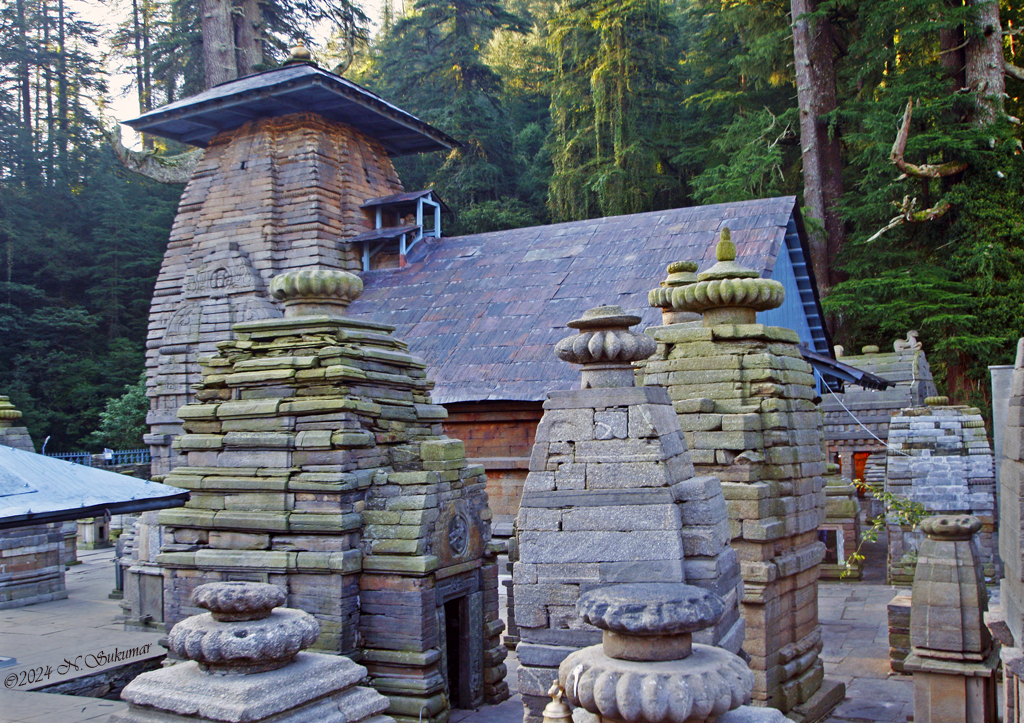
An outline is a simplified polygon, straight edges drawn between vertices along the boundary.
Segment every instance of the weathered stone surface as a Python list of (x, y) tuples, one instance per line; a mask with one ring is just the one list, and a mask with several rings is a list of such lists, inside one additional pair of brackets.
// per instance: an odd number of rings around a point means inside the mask
[(911, 653), (904, 662), (904, 670), (914, 674), (915, 719), (928, 723), (952, 723), (956, 721), (978, 721), (995, 723), (997, 719), (996, 671), (999, 660), (983, 618), (987, 603), (987, 592), (977, 564), (977, 550), (973, 537), (981, 527), (981, 521), (972, 516), (932, 516), (921, 522), (926, 536), (921, 546), (913, 584), (910, 627)]
[[(163, 570), (162, 620), (185, 636), (183, 619), (207, 598), (189, 598), (202, 583), (240, 578), (269, 580), (283, 589), (290, 604), (312, 614), (322, 630), (316, 647), (340, 654), (364, 653), (371, 681), (389, 700), (391, 713), (416, 716), (425, 705), (435, 721), (446, 716), (450, 705), (470, 708), (508, 696), (501, 659), (484, 652), (499, 648), (496, 550), (490, 547), (490, 516), (482, 467), (467, 464), (463, 442), (442, 436), (423, 366), (384, 326), (345, 318), (340, 312), (359, 285), (337, 270), (328, 272), (294, 271), (275, 287), (285, 301), (297, 299), (287, 317), (236, 323), (233, 338), (219, 342), (216, 354), (204, 358), (201, 391), (232, 384), (240, 397), (184, 413), (190, 419), (224, 418), (233, 428), (184, 436), (189, 458), (167, 477), (184, 480), (195, 492), (188, 508), (159, 516), (166, 533), (161, 551), (151, 557)], [(274, 629), (291, 626), (294, 639), (303, 640), (301, 625), (276, 611), (262, 623), (250, 622), (244, 639), (218, 641), (218, 654), (237, 649), (239, 658)], [(450, 639), (443, 624), (447, 618), (459, 628), (459, 681), (447, 681), (449, 670), (441, 664)], [(216, 638), (203, 628), (181, 644), (193, 645)], [(317, 376), (311, 372), (345, 366), (345, 375)], [(384, 655), (393, 652), (416, 654), (399, 664)], [(278, 647), (292, 655), (294, 646), (283, 640)], [(184, 550), (177, 537), (194, 539)]]
[[(818, 528), (825, 522), (826, 500), (822, 475), (825, 470), (821, 417), (812, 401), (817, 394), (809, 366), (801, 358), (795, 331), (755, 324), (756, 308), (747, 285), (765, 282), (756, 274), (738, 267), (730, 257), (729, 242), (724, 239), (721, 260), (700, 282), (671, 288), (672, 298), (652, 293), (652, 301), (671, 302), (672, 309), (703, 311), (703, 327), (673, 323), (646, 330), (659, 344), (657, 352), (646, 362), (643, 384), (667, 387), (697, 474), (720, 478), (725, 507), (701, 494), (682, 505), (685, 555), (701, 557), (730, 539), (740, 561), (742, 613), (747, 627), (744, 647), (756, 672), (753, 696), (756, 705), (769, 705), (787, 712), (811, 699), (820, 685), (822, 668), (814, 641), (821, 641), (815, 605), (819, 564), (826, 549), (818, 540)], [(730, 579), (711, 566), (693, 567), (698, 580)], [(787, 651), (799, 650), (803, 663), (795, 665)], [(696, 479), (679, 485), (694, 495)], [(690, 531), (690, 520), (705, 523), (698, 531)], [(775, 293), (766, 289), (765, 300)]]
[(694, 472), (670, 398), (663, 388), (612, 387), (551, 393), (540, 423), (517, 520), (517, 561), (513, 567), (514, 614), (521, 642), (520, 689), (529, 723), (535, 723), (540, 697), (546, 694), (554, 670), (568, 648), (593, 643), (595, 634), (576, 619), (575, 605), (581, 593), (599, 584), (684, 582), (687, 554), (700, 555), (723, 574), (694, 581), (708, 590), (726, 587), (729, 611), (701, 634), (706, 641), (739, 650), (745, 629), (738, 613), (740, 579), (737, 559), (728, 548), (728, 522), (717, 478), (692, 479)]
[[(989, 579), (997, 578), (1000, 566), (994, 518), (996, 496), (993, 459), (979, 409), (935, 404), (901, 410), (889, 424), (889, 448), (885, 471), (885, 490), (921, 504), (929, 513), (978, 515), (982, 527), (976, 539), (985, 576)], [(913, 559), (922, 536), (892, 523), (888, 524), (890, 578), (904, 580), (913, 577)]]

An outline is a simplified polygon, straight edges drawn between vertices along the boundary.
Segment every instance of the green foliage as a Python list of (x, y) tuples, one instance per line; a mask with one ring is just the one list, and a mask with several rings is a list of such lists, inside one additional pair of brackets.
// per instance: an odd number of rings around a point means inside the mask
[(871, 520), (868, 529), (864, 531), (860, 544), (846, 559), (841, 578), (847, 578), (866, 559), (861, 551), (864, 544), (877, 542), (879, 534), (891, 523), (913, 529), (928, 515), (926, 508), (919, 503), (885, 490), (883, 485), (872, 484), (858, 478), (854, 484), (873, 498), (883, 503), (884, 512)]
[(513, 151), (513, 132), (502, 101), (502, 78), (484, 62), (484, 50), (498, 29), (521, 34), (528, 29), (524, 19), (491, 0), (417, 0), (412, 13), (384, 29), (376, 44), (372, 60), (361, 79), (390, 100), (450, 134), (464, 145), (449, 152), (397, 160), (396, 167), (408, 188), (434, 187), (449, 204), (464, 210), (476, 204), (497, 200), (515, 193), (516, 160)]
[(716, 165), (710, 165), (693, 179), (694, 196), (700, 203), (718, 203), (778, 196), (793, 192), (792, 184), (786, 180), (795, 176), (786, 172), (794, 162), (793, 153), (787, 153), (787, 143), (792, 147), (791, 141), (795, 136), (793, 127), (765, 109), (760, 112), (740, 115), (711, 144), (712, 149), (721, 153), (722, 161)]
[(124, 394), (107, 400), (104, 411), (99, 414), (100, 420), (99, 428), (88, 437), (88, 442), (96, 446), (108, 447), (114, 449), (131, 449), (143, 446), (143, 435), (147, 433), (146, 416), (149, 410), (149, 400), (145, 392), (145, 377), (143, 374), (137, 383), (124, 386)]
[(674, 109), (678, 100), (675, 64), (678, 34), (669, 6), (660, 0), (569, 0), (550, 21), (549, 48), (555, 59), (551, 101), (553, 173), (549, 193), (550, 212), (557, 221), (640, 212), (674, 206), (682, 199), (680, 178), (671, 162), (675, 125)]

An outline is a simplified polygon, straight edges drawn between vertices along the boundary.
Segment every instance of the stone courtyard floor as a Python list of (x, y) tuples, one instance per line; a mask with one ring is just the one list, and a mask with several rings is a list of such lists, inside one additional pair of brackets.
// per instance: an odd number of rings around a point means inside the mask
[[(823, 582), (819, 589), (819, 616), (823, 627), (825, 674), (847, 684), (847, 698), (827, 720), (831, 723), (863, 723), (867, 721), (905, 723), (912, 714), (911, 677), (889, 674), (886, 607), (896, 591), (869, 576), (865, 582)], [(67, 570), (68, 599), (0, 612), (0, 656), (16, 657), (18, 666), (0, 667), (0, 679), (8, 680), (12, 671), (21, 670), (24, 665), (57, 667), (66, 655), (116, 645), (139, 644), (138, 640), (156, 641), (158, 633), (124, 632), (115, 620), (120, 612), (117, 601), (106, 597), (113, 586), (112, 550), (79, 552), (82, 563)], [(1, 688), (0, 693), (0, 723), (77, 723), (106, 721), (110, 714), (126, 707), (122, 702)], [(523, 710), (517, 696), (503, 704), (474, 711), (454, 711), (451, 723), (521, 723)], [(516, 660), (513, 654), (508, 660), (510, 689), (515, 690)]]

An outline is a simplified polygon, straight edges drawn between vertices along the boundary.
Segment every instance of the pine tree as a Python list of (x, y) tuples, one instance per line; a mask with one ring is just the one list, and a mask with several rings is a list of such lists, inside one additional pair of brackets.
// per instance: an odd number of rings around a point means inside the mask
[(671, 159), (676, 128), (675, 111), (679, 98), (675, 66), (677, 30), (668, 5), (658, 0), (571, 0), (561, 7), (550, 23), (549, 46), (555, 62), (551, 98), (553, 176), (548, 197), (552, 214), (558, 221), (638, 212), (674, 206), (682, 198), (679, 174)]

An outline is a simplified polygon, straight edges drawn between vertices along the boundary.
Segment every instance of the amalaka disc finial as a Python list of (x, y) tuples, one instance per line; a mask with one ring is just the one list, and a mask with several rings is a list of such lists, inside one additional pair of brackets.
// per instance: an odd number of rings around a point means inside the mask
[(579, 334), (562, 339), (555, 347), (555, 353), (561, 360), (582, 366), (582, 388), (627, 387), (633, 385), (632, 363), (645, 359), (655, 352), (656, 344), (649, 336), (629, 330), (642, 320), (639, 316), (628, 314), (618, 305), (609, 305), (589, 309), (579, 319), (568, 322), (566, 326), (579, 330)]

